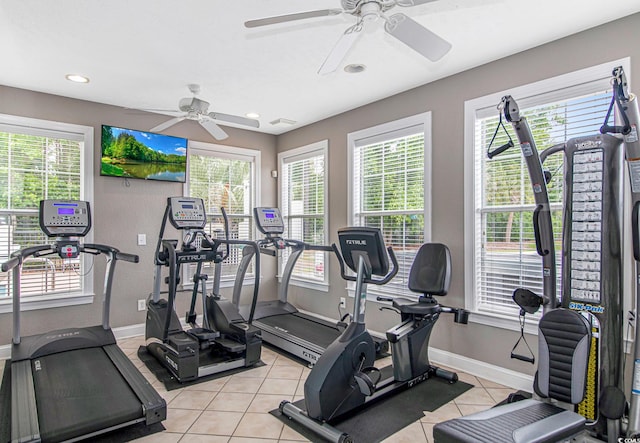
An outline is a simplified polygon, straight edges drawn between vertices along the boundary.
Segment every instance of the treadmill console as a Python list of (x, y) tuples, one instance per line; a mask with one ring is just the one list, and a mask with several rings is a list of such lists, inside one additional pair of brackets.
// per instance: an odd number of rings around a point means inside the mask
[(91, 223), (90, 207), (89, 202), (76, 200), (41, 200), (39, 208), (39, 221), (42, 231), (49, 237), (83, 237), (90, 231)]
[(204, 207), (204, 203), (201, 198), (185, 197), (171, 197), (168, 199), (169, 211), (169, 219), (171, 223), (175, 228), (180, 230), (185, 229), (202, 229), (206, 224), (206, 215)]
[(260, 232), (267, 235), (274, 234), (278, 235), (284, 233), (284, 225), (281, 214), (278, 208), (260, 207), (256, 207), (254, 210), (254, 217), (256, 221), (256, 225)]

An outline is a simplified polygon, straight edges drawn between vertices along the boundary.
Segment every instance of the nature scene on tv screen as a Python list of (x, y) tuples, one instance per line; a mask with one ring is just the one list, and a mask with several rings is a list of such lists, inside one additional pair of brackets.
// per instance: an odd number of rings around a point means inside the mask
[(103, 125), (102, 130), (102, 146), (101, 175), (154, 180), (184, 182), (186, 174), (186, 156), (187, 140), (182, 138)]

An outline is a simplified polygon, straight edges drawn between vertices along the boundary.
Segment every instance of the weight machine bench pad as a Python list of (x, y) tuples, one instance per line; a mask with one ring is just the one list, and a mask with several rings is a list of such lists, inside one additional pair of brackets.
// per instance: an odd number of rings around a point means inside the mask
[(436, 443), (494, 443), (498, 442), (525, 443), (552, 443), (571, 436), (581, 431), (585, 423), (585, 418), (578, 414), (547, 403), (529, 399), (496, 407), (479, 413), (438, 424), (434, 427), (433, 434)]

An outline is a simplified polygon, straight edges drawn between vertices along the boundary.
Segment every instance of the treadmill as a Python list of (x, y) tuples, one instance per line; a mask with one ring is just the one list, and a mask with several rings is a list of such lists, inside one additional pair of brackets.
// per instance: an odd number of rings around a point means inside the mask
[[(346, 327), (346, 323), (329, 321), (300, 312), (292, 304), (287, 301), (289, 284), (297, 261), (305, 250), (335, 252), (331, 246), (313, 245), (301, 241), (281, 238), (284, 231), (284, 224), (279, 208), (257, 207), (254, 211), (254, 216), (258, 230), (265, 235), (264, 239), (258, 241), (261, 253), (276, 256), (278, 250), (290, 248), (291, 252), (284, 269), (276, 300), (260, 301), (256, 303), (252, 324), (262, 331), (263, 341), (283, 350), (313, 365), (328, 346), (340, 336)], [(388, 351), (388, 341), (383, 338), (374, 338), (377, 355), (384, 354)], [(246, 272), (251, 258), (251, 251), (248, 251), (241, 261), (239, 272)], [(240, 312), (247, 319), (249, 306), (243, 306)], [(234, 298), (240, 295), (234, 292)]]
[[(70, 200), (42, 200), (39, 209), (40, 227), (48, 237), (56, 237), (55, 243), (24, 248), (11, 254), (10, 259), (1, 266), (2, 272), (13, 271), (13, 336), (8, 380), (2, 382), (10, 384), (11, 402), (11, 442), (46, 442), (75, 441), (93, 437), (117, 429), (139, 423), (150, 425), (166, 419), (166, 403), (118, 346), (109, 325), (109, 311), (115, 266), (118, 260), (138, 263), (138, 256), (122, 253), (113, 247), (97, 244), (81, 244), (77, 237), (84, 237), (92, 227), (89, 202)], [(24, 259), (55, 254), (62, 258), (76, 258), (81, 253), (106, 256), (102, 325), (80, 328), (69, 328), (27, 337), (20, 337), (20, 277)]]

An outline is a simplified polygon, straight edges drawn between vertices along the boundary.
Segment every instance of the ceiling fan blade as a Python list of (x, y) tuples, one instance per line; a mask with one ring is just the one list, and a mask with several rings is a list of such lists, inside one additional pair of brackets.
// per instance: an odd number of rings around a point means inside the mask
[(228, 134), (219, 126), (213, 121), (206, 118), (204, 118), (199, 122), (216, 140), (223, 140), (228, 138)]
[(385, 30), (390, 34), (431, 61), (438, 61), (451, 49), (452, 45), (448, 42), (404, 14), (398, 13), (389, 17), (385, 24)]
[(404, 7), (408, 7), (415, 6), (432, 2), (436, 1), (438, 0), (397, 0), (396, 3), (399, 6)]
[(335, 71), (338, 67), (356, 41), (362, 33), (362, 27), (360, 23), (358, 23), (345, 31), (321, 66), (318, 71), (319, 74), (327, 74)]
[(259, 120), (233, 115), (216, 112), (211, 112), (207, 115), (212, 119), (222, 121), (248, 126), (259, 128)]
[(288, 14), (260, 19), (245, 21), (245, 27), (251, 28), (298, 20), (326, 16), (331, 16), (340, 14), (344, 11), (341, 9), (327, 9), (323, 10), (318, 10), (299, 13)]
[(186, 118), (185, 116), (180, 116), (182, 117), (176, 117), (169, 120), (165, 122), (150, 129), (150, 132), (161, 132), (166, 129), (180, 122)]

